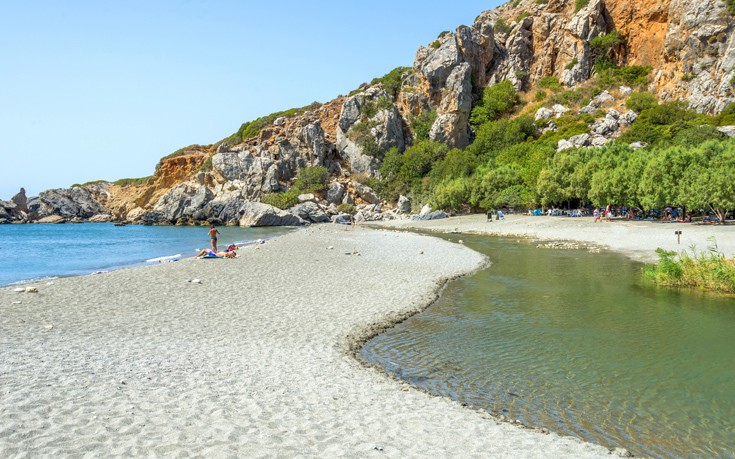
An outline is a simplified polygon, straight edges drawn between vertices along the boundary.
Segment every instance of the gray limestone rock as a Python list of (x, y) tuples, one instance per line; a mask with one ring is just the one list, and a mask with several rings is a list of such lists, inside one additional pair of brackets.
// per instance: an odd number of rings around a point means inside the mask
[(554, 116), (554, 112), (550, 109), (545, 107), (541, 107), (536, 113), (535, 115), (535, 119), (536, 121), (541, 120), (545, 120), (550, 118)]
[[(404, 122), (396, 107), (392, 105), (388, 108), (379, 108), (386, 101), (392, 101), (392, 97), (378, 86), (369, 88), (363, 92), (347, 98), (343, 103), (336, 134), (336, 146), (337, 150), (343, 158), (347, 159), (353, 172), (374, 175), (380, 167), (380, 160), (376, 157), (394, 147), (404, 150), (406, 142), (404, 136)], [(375, 155), (370, 156), (364, 149), (364, 145), (374, 143)], [(373, 113), (361, 107), (371, 103), (376, 109)], [(358, 123), (362, 125), (364, 132), (356, 133)]]
[(400, 213), (404, 213), (402, 214), (409, 213), (411, 210), (411, 204), (409, 198), (405, 196), (401, 195), (400, 194), (397, 204), (397, 211)]
[(325, 223), (330, 221), (330, 218), (324, 210), (316, 202), (310, 201), (312, 202), (305, 202), (288, 209), (288, 212), (299, 217), (305, 221), (315, 223)]
[(598, 105), (599, 106), (605, 104), (605, 103), (614, 101), (616, 99), (606, 90), (604, 90), (604, 91), (593, 98), (593, 99)]
[(645, 142), (639, 141), (631, 143), (628, 146), (634, 150), (647, 147), (649, 145)]
[(249, 201), (244, 203), (240, 209), (242, 216), (239, 222), (240, 226), (247, 226), (251, 227), (264, 226), (299, 226), (305, 224), (304, 220), (297, 216), (269, 205), (257, 202), (251, 202)]
[(333, 223), (338, 224), (352, 225), (352, 217), (348, 214), (341, 214), (337, 215), (334, 215), (331, 219)]
[(335, 181), (329, 184), (327, 191), (327, 202), (336, 204), (341, 203), (345, 191), (344, 186), (340, 183)]
[(55, 215), (70, 221), (76, 218), (82, 221), (90, 218), (95, 215), (100, 214), (109, 213), (107, 209), (98, 201), (88, 187), (74, 187), (67, 189), (57, 189), (47, 190), (40, 193), (38, 199), (40, 205), (33, 211), (34, 215), (38, 218)]
[(26, 193), (24, 188), (20, 188), (19, 192), (11, 198), (11, 201), (15, 203), (18, 207), (18, 211), (27, 212), (28, 210), (27, 200)]
[(375, 194), (374, 190), (368, 186), (352, 180), (352, 185), (356, 192), (358, 197), (359, 197), (364, 201), (371, 204), (378, 204), (380, 201), (379, 197)]
[(560, 117), (570, 110), (570, 109), (560, 104), (554, 104), (552, 107), (553, 112), (556, 117)]
[(186, 182), (175, 187), (159, 199), (153, 207), (152, 211), (147, 213), (143, 218), (146, 223), (154, 224), (169, 223), (167, 224), (188, 223), (195, 221), (204, 221), (210, 219), (199, 212), (213, 199), (213, 193), (206, 186), (196, 184), (193, 182)]

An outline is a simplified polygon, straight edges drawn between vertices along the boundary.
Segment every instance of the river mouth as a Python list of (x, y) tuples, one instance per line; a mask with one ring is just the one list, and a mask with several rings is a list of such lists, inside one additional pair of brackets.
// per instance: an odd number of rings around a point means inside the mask
[(541, 427), (611, 447), (622, 446), (637, 455), (660, 457), (735, 457), (735, 302), (733, 298), (652, 288), (640, 283), (641, 264), (614, 253), (577, 250), (539, 249), (534, 242), (486, 236), (454, 235), (443, 237), (456, 241), (461, 238), (467, 246), (487, 255), (493, 263), (489, 268), (449, 284), (435, 305), (369, 341), (358, 353), (361, 358), (422, 389), (536, 427)]

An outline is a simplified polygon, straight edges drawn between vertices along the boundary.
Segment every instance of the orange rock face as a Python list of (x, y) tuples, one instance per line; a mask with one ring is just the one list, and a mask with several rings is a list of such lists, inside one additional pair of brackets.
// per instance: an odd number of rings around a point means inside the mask
[(181, 155), (169, 158), (162, 159), (152, 178), (146, 184), (124, 186), (110, 185), (110, 197), (105, 204), (115, 218), (122, 219), (132, 210), (139, 207), (147, 210), (162, 196), (175, 186), (193, 178), (210, 155), (214, 154), (214, 148), (196, 146), (186, 150)]
[(605, 3), (612, 17), (615, 29), (626, 39), (628, 52), (627, 60), (629, 65), (649, 65), (657, 68), (663, 63), (665, 39), (668, 27), (670, 0), (613, 0)]

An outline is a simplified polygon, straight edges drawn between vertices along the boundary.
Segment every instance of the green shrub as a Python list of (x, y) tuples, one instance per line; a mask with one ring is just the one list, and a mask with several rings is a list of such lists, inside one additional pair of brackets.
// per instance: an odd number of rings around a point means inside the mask
[(389, 99), (385, 97), (381, 97), (376, 101), (376, 106), (377, 110), (390, 110), (394, 108), (394, 106), (393, 102)]
[(735, 15), (735, 0), (727, 0), (728, 11), (729, 11), (731, 15)]
[(589, 0), (575, 0), (575, 13), (579, 12), (579, 11), (589, 5)]
[(631, 86), (645, 86), (648, 82), (648, 77), (652, 69), (652, 66), (626, 66), (615, 70), (614, 72), (617, 79), (622, 82)]
[(522, 116), (511, 120), (503, 119), (482, 124), (477, 130), (475, 142), (468, 148), (479, 158), (485, 161), (494, 157), (502, 150), (516, 144), (522, 143), (528, 140), (534, 140), (538, 132), (533, 120), (530, 116)]
[(327, 168), (322, 166), (316, 167), (307, 167), (299, 170), (298, 174), (291, 187), (287, 190), (282, 192), (266, 194), (261, 198), (261, 202), (283, 209), (290, 208), (298, 203), (298, 196), (303, 193), (312, 193), (316, 194), (325, 191), (329, 176)]
[(625, 44), (625, 42), (617, 31), (614, 30), (609, 33), (597, 36), (590, 41), (591, 46), (595, 52), (596, 56), (594, 64), (594, 68), (598, 73), (610, 69), (616, 68), (615, 62), (610, 54), (616, 48), (621, 45)]
[(625, 107), (636, 112), (640, 113), (648, 109), (655, 107), (658, 103), (656, 96), (649, 92), (635, 92), (631, 94), (628, 98), (625, 103)]
[(108, 181), (104, 180), (93, 180), (95, 181), (90, 181), (80, 184), (72, 184), (71, 188), (83, 187), (83, 186), (100, 184), (109, 183)]
[(716, 118), (705, 115), (701, 115), (687, 108), (687, 103), (680, 101), (660, 104), (642, 111), (631, 127), (620, 139), (626, 142), (643, 141), (652, 145), (657, 144), (670, 144), (678, 133), (703, 124), (716, 124)]
[(470, 176), (478, 165), (478, 159), (470, 149), (461, 150), (459, 149), (452, 149), (447, 153), (445, 157), (434, 164), (430, 172), (431, 181), (435, 184), (451, 179)]
[(560, 123), (560, 121), (566, 117), (563, 117), (556, 120), (558, 129), (556, 132), (550, 131), (542, 135), (538, 140), (542, 143), (556, 143), (562, 139), (566, 139), (573, 136), (590, 132), (588, 123), (582, 120), (576, 119), (573, 121), (566, 123)]
[(589, 91), (582, 88), (577, 88), (568, 90), (567, 90), (557, 94), (554, 94), (549, 103), (558, 103), (566, 106), (573, 105), (586, 105), (582, 102), (590, 97)]
[(148, 177), (134, 178), (125, 178), (117, 180), (112, 185), (121, 186), (138, 186), (148, 184), (153, 177), (154, 176), (146, 176)]
[(402, 84), (402, 75), (407, 72), (413, 72), (414, 70), (410, 67), (397, 67), (392, 70), (381, 77), (372, 79), (370, 83), (371, 87), (380, 83), (384, 90), (394, 98), (397, 98), (399, 92)]
[(322, 105), (318, 101), (304, 107), (291, 109), (273, 113), (242, 124), (236, 133), (225, 140), (228, 145), (233, 145), (249, 139), (258, 135), (262, 129), (272, 124), (278, 117), (289, 117), (299, 115), (306, 111), (318, 108)]
[(672, 139), (672, 144), (688, 147), (695, 147), (700, 145), (709, 140), (722, 140), (726, 136), (715, 127), (710, 125), (696, 125), (683, 129), (675, 134)]
[(213, 164), (212, 159), (213, 155), (208, 157), (200, 167), (199, 170), (201, 172), (208, 172), (212, 170), (213, 168)]
[(354, 204), (346, 203), (342, 203), (344, 204), (340, 204), (337, 208), (338, 212), (348, 214), (353, 214), (356, 210), (356, 208)]
[(596, 85), (603, 89), (610, 88), (614, 86), (623, 84), (635, 87), (643, 87), (647, 85), (648, 81), (648, 76), (651, 70), (651, 66), (632, 66), (617, 68), (611, 59), (607, 58), (606, 63), (602, 64), (596, 68), (597, 73), (595, 81)]
[(433, 41), (432, 41), (429, 46), (430, 48), (434, 49), (438, 49), (441, 45), (440, 41), (438, 39)]
[(261, 198), (261, 202), (284, 210), (294, 206), (294, 205), (298, 204), (298, 197), (301, 192), (294, 188), (288, 190), (283, 192), (266, 194)]
[(458, 179), (443, 181), (437, 185), (430, 199), (431, 206), (438, 209), (455, 210), (455, 211), (468, 210), (472, 187), (470, 179), (464, 177)]
[(408, 148), (402, 153), (396, 148), (390, 149), (386, 154), (380, 169), (380, 174), (383, 178), (380, 188), (380, 193), (384, 198), (395, 201), (400, 194), (408, 195), (410, 194), (423, 195), (428, 184), (425, 179), (435, 164), (446, 156), (448, 149), (446, 144), (425, 140), (416, 143)]
[(301, 193), (318, 193), (325, 190), (329, 177), (329, 173), (327, 168), (322, 166), (316, 167), (307, 167), (300, 170), (291, 188), (297, 190)]
[(542, 5), (547, 3), (549, 1), (547, 0), (536, 0), (536, 4), (538, 5)]
[(418, 115), (411, 115), (409, 118), (409, 122), (412, 128), (414, 136), (414, 141), (418, 142), (429, 139), (429, 134), (432, 126), (436, 119), (437, 115), (436, 110), (422, 112)]
[(604, 52), (614, 48), (625, 43), (618, 31), (614, 30), (606, 34), (599, 35), (591, 40), (590, 41), (591, 47)]
[(383, 154), (380, 150), (379, 146), (373, 136), (371, 130), (375, 125), (374, 121), (369, 120), (363, 120), (353, 125), (350, 129), (348, 133), (349, 138), (355, 142), (361, 149), (363, 154), (382, 159)]
[(496, 33), (501, 34), (506, 34), (510, 32), (511, 30), (510, 26), (507, 23), (504, 19), (500, 18), (499, 17), (494, 24), (493, 28)]
[(562, 89), (562, 85), (556, 77), (552, 76), (548, 76), (540, 79), (537, 83), (538, 87), (551, 90), (555, 92)]
[(496, 120), (502, 116), (509, 113), (519, 102), (518, 96), (511, 82), (507, 80), (501, 82), (484, 89), (481, 101), (472, 109), (470, 120), (471, 125), (476, 127), (488, 122)]
[(523, 11), (515, 18), (516, 22), (520, 22), (524, 19), (530, 16), (529, 12), (527, 11)]
[(716, 124), (719, 126), (731, 125), (735, 125), (735, 103), (730, 103), (716, 118)]
[(574, 57), (565, 67), (566, 70), (570, 70), (574, 68), (578, 63), (579, 62), (577, 57)]
[(537, 91), (534, 97), (534, 100), (538, 102), (540, 102), (546, 99), (547, 95), (547, 94), (545, 91), (541, 90), (538, 91)]

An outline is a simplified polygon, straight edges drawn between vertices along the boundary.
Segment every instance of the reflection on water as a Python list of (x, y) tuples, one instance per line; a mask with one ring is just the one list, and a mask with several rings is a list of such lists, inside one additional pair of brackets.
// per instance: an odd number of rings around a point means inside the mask
[(609, 446), (623, 446), (638, 454), (660, 457), (735, 457), (735, 299), (688, 292), (673, 292), (639, 285), (641, 265), (616, 254), (540, 249), (531, 243), (463, 235), (464, 244), (489, 256), (494, 265), (472, 276), (450, 284), (436, 305), (367, 343), (359, 355), (398, 377), (424, 389), (533, 425)]

